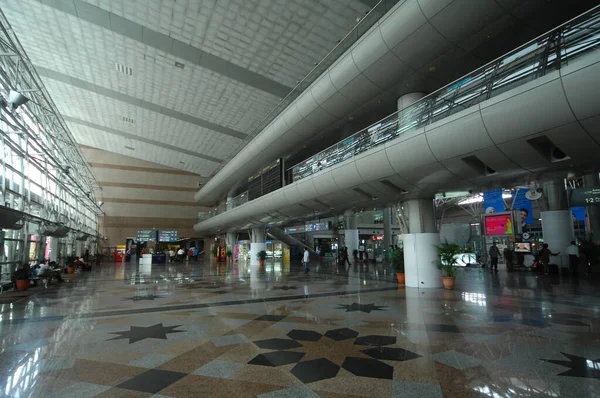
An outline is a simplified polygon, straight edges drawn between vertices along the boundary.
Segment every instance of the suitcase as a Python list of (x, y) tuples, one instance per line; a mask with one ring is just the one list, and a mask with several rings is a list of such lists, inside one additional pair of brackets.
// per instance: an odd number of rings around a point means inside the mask
[(550, 275), (559, 275), (559, 268), (557, 264), (549, 264), (548, 267), (548, 271)]

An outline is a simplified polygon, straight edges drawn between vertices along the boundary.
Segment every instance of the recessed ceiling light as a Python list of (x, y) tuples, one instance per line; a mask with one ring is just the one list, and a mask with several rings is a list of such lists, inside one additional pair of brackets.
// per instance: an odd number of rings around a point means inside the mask
[(133, 73), (133, 72), (132, 68), (118, 63), (115, 63), (115, 66), (116, 70), (120, 72), (128, 75), (132, 75)]
[(436, 71), (436, 67), (434, 66), (429, 67), (429, 72), (433, 72)]
[(184, 69), (185, 65), (184, 64), (179, 62), (175, 62), (175, 67), (177, 67), (181, 69)]
[(181, 164), (185, 164), (186, 163), (182, 161), (178, 162)]

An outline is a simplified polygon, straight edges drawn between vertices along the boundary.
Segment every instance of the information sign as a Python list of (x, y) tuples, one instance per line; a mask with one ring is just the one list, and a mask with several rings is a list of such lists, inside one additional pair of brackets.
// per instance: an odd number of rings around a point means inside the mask
[(137, 230), (137, 232), (136, 237), (138, 242), (156, 242), (157, 238), (157, 231), (155, 230)]
[(571, 191), (570, 196), (570, 207), (585, 206), (593, 206), (600, 205), (600, 188), (579, 188)]
[(178, 239), (178, 234), (176, 230), (162, 230), (158, 232), (158, 242), (176, 242)]

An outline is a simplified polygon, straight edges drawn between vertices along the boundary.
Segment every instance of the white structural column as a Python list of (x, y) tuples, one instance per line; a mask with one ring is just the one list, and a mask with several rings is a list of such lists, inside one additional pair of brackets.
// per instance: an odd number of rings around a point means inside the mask
[(426, 96), (426, 94), (421, 92), (411, 92), (413, 93), (408, 93), (398, 98), (397, 103), (397, 110), (400, 111), (406, 108), (425, 96)]
[(75, 246), (75, 256), (80, 257), (82, 254), (82, 242), (78, 240), (77, 239)]
[(574, 233), (572, 215), (567, 206), (567, 196), (565, 186), (563, 180), (553, 180), (542, 183), (542, 187), (546, 204), (546, 210), (541, 212), (542, 228), (544, 243), (548, 244), (549, 248), (552, 252), (562, 252), (559, 256), (550, 260), (560, 266), (568, 266), (568, 257), (565, 251), (566, 248), (574, 238)]
[(344, 214), (344, 221), (345, 245), (348, 249), (349, 256), (352, 256), (353, 250), (358, 250), (359, 246), (359, 231), (357, 227), (356, 213), (352, 210), (347, 210)]
[(231, 250), (233, 253), (233, 248), (236, 243), (237, 237), (237, 233), (235, 232), (227, 232), (226, 235), (226, 243), (227, 249)]
[(434, 205), (432, 199), (414, 199), (403, 202), (408, 220), (408, 228), (409, 232), (403, 235), (405, 267), (406, 281), (406, 286), (410, 287), (425, 288), (438, 288), (442, 286), (441, 279), (441, 272), (437, 266), (438, 258), (436, 247), (440, 242), (440, 238), (435, 226)]
[(392, 237), (392, 212), (391, 207), (387, 207), (383, 209), (384, 238), (384, 258), (389, 261), (390, 260), (389, 255), (389, 246), (393, 244)]
[(257, 258), (257, 253), (266, 249), (265, 240), (265, 230), (263, 226), (258, 228), (252, 228), (251, 233), (251, 242), (250, 249), (251, 253), (250, 258), (250, 265), (258, 265), (259, 261)]
[[(51, 237), (50, 240), (49, 261), (56, 261), (58, 260), (59, 252), (59, 238), (55, 237)], [(80, 254), (77, 255), (80, 256)]]

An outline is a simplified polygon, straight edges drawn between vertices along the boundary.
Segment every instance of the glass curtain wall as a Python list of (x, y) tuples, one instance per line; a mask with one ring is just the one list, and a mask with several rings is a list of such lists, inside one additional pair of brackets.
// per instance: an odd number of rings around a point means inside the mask
[[(86, 240), (86, 246), (92, 248), (97, 236), (97, 219), (102, 212), (96, 201), (94, 193), (98, 186), (76, 143), (5, 18), (0, 11), (0, 254), (1, 280), (9, 279), (11, 273), (19, 263), (45, 257), (54, 250), (53, 260), (62, 260), (78, 240)], [(54, 249), (50, 250), (48, 245), (53, 245)]]

